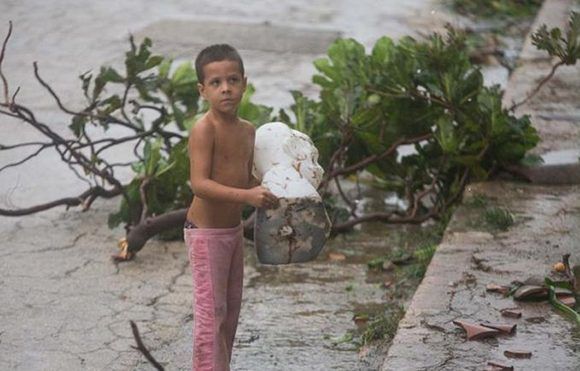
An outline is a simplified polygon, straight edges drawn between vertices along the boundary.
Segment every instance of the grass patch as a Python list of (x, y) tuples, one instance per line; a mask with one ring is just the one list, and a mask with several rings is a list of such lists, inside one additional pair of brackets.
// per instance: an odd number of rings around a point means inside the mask
[(378, 341), (390, 341), (394, 336), (398, 327), (398, 323), (405, 313), (402, 307), (394, 307), (392, 310), (375, 317), (370, 320), (361, 337), (362, 346), (368, 345), (373, 342)]
[(475, 208), (483, 208), (488, 206), (490, 202), (489, 198), (485, 195), (480, 193), (476, 193), (465, 202), (465, 205)]
[(483, 216), (486, 224), (494, 230), (506, 231), (508, 228), (514, 224), (514, 218), (510, 211), (506, 209), (498, 207), (493, 207), (485, 210), (484, 214)]

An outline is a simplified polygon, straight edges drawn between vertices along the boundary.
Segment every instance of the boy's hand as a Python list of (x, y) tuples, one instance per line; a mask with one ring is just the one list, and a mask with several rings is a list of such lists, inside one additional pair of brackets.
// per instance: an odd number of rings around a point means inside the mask
[(247, 203), (255, 207), (259, 208), (274, 209), (279, 206), (279, 202), (277, 197), (273, 194), (266, 188), (262, 186), (257, 186), (248, 190)]

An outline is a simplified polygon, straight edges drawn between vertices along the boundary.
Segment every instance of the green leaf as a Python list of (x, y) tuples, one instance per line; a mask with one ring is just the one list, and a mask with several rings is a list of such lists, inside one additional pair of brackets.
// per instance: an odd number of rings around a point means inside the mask
[(145, 176), (152, 176), (156, 171), (159, 162), (161, 158), (161, 149), (162, 143), (161, 138), (159, 138), (153, 142), (149, 141), (146, 141), (144, 148)]
[(436, 137), (440, 145), (444, 152), (449, 153), (455, 153), (458, 147), (458, 142), (455, 135), (454, 122), (451, 117), (447, 116), (442, 116), (437, 122), (437, 126), (438, 130), (436, 134)]
[(164, 59), (159, 65), (159, 76), (162, 78), (167, 78), (168, 75), (173, 61), (170, 59)]
[(197, 83), (196, 73), (190, 62), (184, 62), (177, 67), (171, 78), (172, 83), (176, 85), (181, 85), (186, 84)]
[(152, 56), (148, 59), (145, 67), (146, 69), (150, 69), (159, 65), (163, 62), (164, 58), (163, 56), (155, 55), (153, 56)]
[(123, 83), (125, 80), (116, 70), (111, 67), (101, 67), (99, 75), (95, 78), (94, 82), (93, 93), (93, 99), (96, 99), (101, 93), (106, 84), (110, 82), (115, 83)]
[(376, 42), (373, 48), (371, 56), (372, 61), (378, 66), (386, 65), (390, 60), (394, 51), (394, 44), (393, 40), (385, 36), (383, 36)]
[(76, 137), (79, 138), (84, 131), (85, 126), (88, 120), (87, 116), (85, 115), (76, 115), (72, 118), (72, 122), (69, 126), (69, 129), (73, 132)]

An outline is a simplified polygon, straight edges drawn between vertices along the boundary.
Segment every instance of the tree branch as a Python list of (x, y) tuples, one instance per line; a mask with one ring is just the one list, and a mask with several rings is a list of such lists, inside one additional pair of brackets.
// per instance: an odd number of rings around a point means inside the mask
[(518, 103), (514, 103), (508, 110), (513, 112), (516, 109), (526, 103), (535, 96), (548, 81), (552, 79), (555, 74), (557, 69), (566, 63), (564, 61), (560, 61), (552, 66), (550, 73), (544, 77), (538, 85), (527, 95), (525, 99)]
[(430, 139), (433, 135), (432, 133), (428, 133), (412, 138), (402, 138), (393, 143), (389, 148), (380, 154), (376, 154), (368, 157), (362, 160), (357, 163), (347, 167), (337, 170), (333, 170), (329, 177), (331, 179), (337, 176), (342, 175), (348, 175), (363, 169), (375, 162), (380, 161), (389, 156), (393, 154), (399, 146), (409, 144), (418, 143), (425, 140)]
[(28, 215), (47, 210), (59, 206), (64, 206), (69, 207), (81, 205), (87, 199), (94, 197), (112, 198), (122, 193), (122, 191), (118, 189), (107, 190), (99, 186), (96, 186), (84, 192), (80, 195), (76, 197), (72, 197), (64, 198), (43, 204), (21, 209), (0, 209), (0, 216), (21, 216)]
[(0, 79), (2, 80), (4, 96), (5, 103), (8, 104), (10, 103), (9, 90), (9, 86), (2, 69), (2, 65), (5, 55), (7, 44), (10, 38), (12, 33), (13, 27), (12, 21), (9, 21), (9, 27), (8, 32), (3, 42), (2, 47), (0, 51)]
[(133, 335), (135, 340), (137, 344), (137, 347), (132, 346), (132, 348), (139, 350), (145, 357), (156, 369), (160, 371), (164, 371), (163, 367), (151, 354), (147, 349), (143, 343), (142, 339), (141, 339), (137, 325), (131, 319), (130, 323), (132, 330)]

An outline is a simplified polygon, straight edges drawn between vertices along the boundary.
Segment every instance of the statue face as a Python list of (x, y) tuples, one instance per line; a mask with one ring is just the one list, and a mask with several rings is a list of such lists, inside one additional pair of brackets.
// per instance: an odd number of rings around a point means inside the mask
[[(322, 180), (323, 170), (321, 166), (317, 163), (318, 157), (318, 151), (311, 140), (308, 136), (298, 131), (290, 129), (286, 124), (277, 122), (266, 124), (257, 129), (254, 156), (254, 175), (259, 179), (264, 179), (265, 174), (277, 167), (276, 172), (281, 174), (294, 172), (301, 178), (305, 178), (315, 190)], [(289, 176), (288, 182), (297, 177)], [(283, 184), (285, 179), (280, 179)]]

